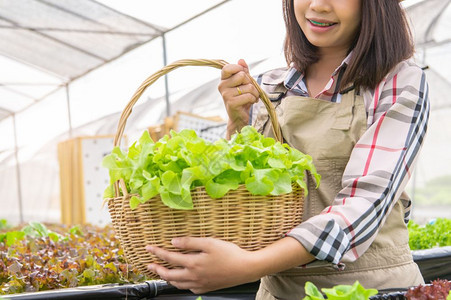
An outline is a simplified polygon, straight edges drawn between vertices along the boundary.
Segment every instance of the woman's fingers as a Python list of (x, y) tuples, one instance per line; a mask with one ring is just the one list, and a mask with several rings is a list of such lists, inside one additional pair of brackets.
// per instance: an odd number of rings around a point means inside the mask
[(248, 84), (251, 82), (249, 78), (249, 75), (243, 71), (239, 71), (239, 72), (234, 74), (226, 79), (222, 79), (219, 86), (220, 90), (222, 88), (228, 89), (226, 88), (233, 88), (237, 86)]
[(171, 282), (167, 282), (170, 284), (181, 290), (189, 290), (195, 294), (202, 294), (210, 291), (215, 289), (207, 289), (202, 287), (202, 286), (203, 285), (196, 281), (169, 281)]
[(249, 73), (248, 67), (245, 61), (241, 59), (237, 64), (231, 64), (225, 65), (222, 69), (221, 74), (221, 81), (218, 87), (218, 89), (225, 101), (229, 101), (235, 97), (241, 96), (245, 94), (251, 94), (254, 98), (251, 97), (251, 103), (255, 103), (257, 99), (253, 99), (259, 97), (258, 91), (252, 83)]
[[(255, 97), (258, 101), (259, 96), (259, 92), (258, 91), (254, 86), (253, 84), (249, 83), (247, 84), (243, 84), (245, 85), (238, 86), (240, 92), (241, 90), (242, 94), (248, 93)], [(237, 91), (238, 93), (238, 88)]]
[(150, 246), (146, 246), (146, 250), (149, 252), (153, 253), (155, 255), (159, 258), (175, 266), (184, 266), (184, 262), (186, 262), (186, 254), (181, 253), (177, 252), (168, 251), (164, 249), (158, 247), (152, 246), (148, 245)]
[(167, 251), (158, 247), (148, 246), (147, 249), (162, 259), (178, 267), (171, 269), (155, 263), (148, 264), (148, 269), (157, 274), (163, 279), (175, 286), (181, 289), (188, 289), (196, 293), (200, 293), (204, 292), (232, 286), (255, 280), (259, 275), (253, 274), (253, 254), (243, 249), (232, 243), (213, 238), (181, 237), (172, 240), (172, 244), (177, 248), (193, 252), (186, 254)]
[(190, 250), (200, 252), (209, 252), (209, 250), (213, 245), (215, 243), (215, 239), (206, 237), (182, 237), (178, 238), (174, 238), (172, 241), (173, 246), (180, 249), (186, 250)]
[(159, 275), (162, 279), (167, 281), (170, 282), (176, 281), (177, 282), (184, 282), (191, 281), (195, 278), (191, 278), (189, 271), (185, 268), (179, 268), (169, 269), (163, 266), (156, 264), (149, 264), (148, 267), (149, 270)]
[(247, 64), (244, 59), (240, 59), (238, 62), (238, 64), (242, 66), (243, 67), (245, 72), (249, 74), (249, 68)]
[(232, 64), (228, 64), (221, 68), (221, 80), (225, 80), (229, 78), (235, 74), (241, 71), (243, 71), (243, 67), (239, 65)]
[(232, 102), (225, 103), (226, 109), (237, 109), (241, 107), (244, 108), (249, 109), (251, 105), (258, 102), (258, 98), (253, 95), (254, 94), (247, 93), (240, 96), (235, 97)]
[(162, 279), (179, 289), (183, 289), (190, 290), (195, 294), (202, 293), (208, 291), (208, 290), (202, 288), (203, 282), (202, 278), (198, 278), (191, 272), (186, 268), (169, 269), (159, 265), (155, 264), (150, 264), (148, 267), (149, 270), (157, 274)]
[(227, 83), (227, 87), (232, 87), (244, 84), (247, 84), (251, 82), (250, 78), (249, 69), (247, 63), (243, 59), (239, 59), (238, 64), (228, 64), (224, 66), (221, 70), (221, 80), (226, 83)]
[[(190, 260), (191, 254), (188, 254), (179, 252), (169, 251), (159, 247), (149, 245), (145, 247), (147, 251), (152, 253), (161, 259), (175, 266), (186, 267)], [(211, 245), (210, 245), (214, 240), (210, 238), (183, 237), (179, 238), (174, 238), (171, 243), (177, 248), (186, 250), (190, 250), (194, 252), (206, 252)]]
[(257, 89), (250, 83), (248, 84), (243, 84), (235, 87), (235, 96), (239, 96), (248, 93), (252, 94), (255, 97), (259, 97), (259, 95)]
[(221, 91), (222, 93), (223, 98), (236, 100), (235, 97), (239, 98), (244, 95), (248, 94), (253, 97), (249, 98), (254, 101), (251, 102), (257, 102), (254, 100), (258, 100), (259, 96), (259, 94), (256, 88), (251, 84), (244, 84), (242, 85), (238, 85)]
[(229, 79), (231, 77), (241, 72), (242, 72), (244, 76), (246, 74), (245, 69), (242, 65), (236, 64), (226, 64), (221, 70), (221, 80)]
[(259, 96), (258, 90), (252, 83), (252, 78), (249, 74), (249, 70), (248, 66), (244, 60), (239, 60), (237, 64), (228, 64), (223, 67), (221, 73), (221, 81), (218, 87), (218, 89), (223, 99), (227, 112), (229, 118), (227, 126), (227, 139), (235, 132), (240, 130), (241, 128), (249, 123), (249, 114), (251, 105), (258, 102)]

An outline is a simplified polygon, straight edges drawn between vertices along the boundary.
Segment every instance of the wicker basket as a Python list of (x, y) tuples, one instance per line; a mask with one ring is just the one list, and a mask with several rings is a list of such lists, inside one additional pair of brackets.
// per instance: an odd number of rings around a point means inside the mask
[[(132, 211), (129, 204), (130, 199), (133, 195), (127, 193), (126, 186), (122, 180), (115, 184), (115, 198), (106, 199), (114, 228), (125, 254), (126, 260), (143, 273), (152, 277), (158, 276), (147, 269), (148, 263), (158, 263), (169, 267), (173, 267), (145, 250), (145, 246), (150, 244), (162, 247), (169, 250), (182, 251), (172, 246), (171, 239), (175, 237), (187, 236), (200, 237), (213, 237), (233, 242), (246, 250), (257, 250), (266, 246), (279, 239), (288, 231), (301, 222), (303, 207), (303, 190), (295, 183), (291, 193), (279, 196), (255, 196), (250, 194), (243, 185), (219, 199), (211, 199), (202, 187), (192, 190), (194, 210), (174, 210), (164, 205), (158, 195)], [(227, 63), (220, 60), (181, 60), (167, 66), (147, 78), (137, 90), (123, 112), (120, 119), (113, 146), (119, 146), (127, 119), (131, 112), (134, 105), (146, 88), (152, 84), (160, 77), (181, 66), (208, 66), (220, 69)], [(268, 110), (277, 140), (281, 141), (282, 137), (273, 106), (266, 95), (252, 77), (248, 77), (258, 90), (261, 98)]]

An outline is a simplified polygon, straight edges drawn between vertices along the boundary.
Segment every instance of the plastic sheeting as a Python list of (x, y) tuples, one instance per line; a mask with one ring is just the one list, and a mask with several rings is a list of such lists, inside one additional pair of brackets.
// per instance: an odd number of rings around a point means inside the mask
[[(143, 44), (161, 35), (164, 29), (133, 18), (94, 1), (88, 0), (81, 1), (75, 0), (1, 0), (0, 5), (0, 54), (16, 62), (23, 63), (35, 69), (58, 78), (61, 84), (67, 83)], [(9, 98), (13, 106), (2, 103), (3, 112), (0, 110), (0, 118), (8, 116), (5, 112), (14, 113), (40, 100), (60, 85), (49, 84), (45, 79), (34, 83), (21, 81), (2, 81), (0, 87), (0, 95), (4, 98)], [(13, 94), (15, 98), (13, 102), (10, 98)]]
[[(162, 41), (160, 37), (77, 79), (69, 85), (70, 103), (66, 101), (67, 95), (60, 77), (0, 56), (0, 82), (9, 83), (24, 80), (28, 85), (8, 86), (0, 85), (0, 114), (8, 115), (12, 111), (20, 111), (30, 104), (34, 104), (29, 108), (0, 122), (0, 191), (2, 195), (0, 202), (0, 218), (6, 218), (14, 224), (19, 220), (19, 189), (23, 203), (25, 221), (59, 222), (59, 185), (56, 146), (58, 142), (69, 138), (68, 105), (72, 112), (70, 120), (73, 130), (73, 136), (89, 136), (115, 133), (119, 113), (135, 90), (144, 79), (163, 65)], [(168, 62), (183, 58), (220, 58), (233, 62), (239, 58), (244, 58), (250, 63), (269, 57), (277, 57), (275, 64), (263, 63), (251, 69), (253, 75), (273, 67), (281, 67), (284, 63), (280, 56), (284, 33), (283, 21), (279, 2), (268, 2), (263, 8), (257, 0), (243, 2), (231, 1), (168, 33), (165, 38), (168, 46)], [(434, 21), (435, 26), (428, 31), (427, 48), (418, 49), (418, 62), (429, 67), (427, 74), (430, 85), (432, 110), (429, 131), (416, 172), (411, 181), (418, 186), (426, 184), (436, 177), (449, 175), (451, 139), (449, 111), (451, 107), (448, 95), (450, 88), (451, 68), (446, 66), (451, 60), (451, 52), (443, 42), (449, 38), (449, 21), (451, 17), (451, 6), (444, 7), (445, 0), (438, 5), (428, 4), (438, 0), (423, 0), (408, 8), (409, 15), (415, 25), (417, 17), (425, 21)], [(217, 91), (218, 70), (192, 69), (169, 73), (170, 102), (173, 110), (182, 110), (207, 116), (216, 115), (224, 116), (224, 108)], [(165, 115), (164, 81), (160, 80), (144, 94), (130, 117), (126, 129), (128, 135), (160, 122)], [(118, 5), (112, 11), (117, 13), (121, 8), (128, 8), (128, 13), (139, 12), (144, 24), (153, 24), (153, 16), (161, 14), (160, 20), (171, 14), (169, 7), (181, 7), (180, 3), (171, 5), (165, 2), (164, 7), (148, 13), (142, 4), (147, 1), (133, 0), (129, 3), (113, 0), (103, 0), (102, 3), (114, 3)], [(0, 0), (0, 5), (13, 2), (22, 5), (28, 1), (37, 2), (42, 6), (54, 2), (43, 0)], [(202, 9), (192, 10), (182, 9), (181, 21), (191, 13), (200, 13)], [(198, 1), (205, 9), (221, 1)], [(17, 169), (15, 158), (15, 130), (17, 134), (17, 157), (20, 163)], [(18, 74), (11, 72), (5, 75), (3, 66), (8, 70), (21, 70)], [(178, 24), (175, 17), (164, 26)], [(56, 88), (60, 89), (49, 96), (45, 95)], [(0, 25), (0, 35), (5, 29), (4, 25)], [(441, 209), (438, 213), (447, 213), (447, 209)], [(414, 185), (408, 187), (408, 192), (414, 189)], [(424, 210), (414, 210), (413, 215)], [(408, 5), (412, 0), (401, 2)], [(436, 47), (429, 42), (437, 41)], [(410, 10), (421, 13), (410, 14)], [(261, 7), (258, 13), (254, 7)], [(36, 83), (46, 83), (38, 87)]]
[(415, 44), (417, 48), (432, 47), (439, 45), (445, 42), (451, 42), (451, 38), (439, 27), (446, 27), (450, 24), (451, 20), (446, 17), (446, 9), (451, 2), (450, 0), (430, 0), (426, 1), (423, 1), (408, 8), (409, 16), (412, 21), (411, 25), (414, 35)]
[[(15, 120), (18, 139), (21, 185), (24, 221), (33, 221), (59, 222), (59, 184), (56, 148), (58, 142), (69, 138), (69, 132), (66, 96), (63, 88), (28, 109), (16, 115)], [(145, 78), (163, 66), (162, 38), (158, 38), (136, 49), (116, 60), (72, 82), (69, 87), (73, 136), (92, 136), (98, 134), (114, 134), (118, 120), (117, 114), (123, 109), (133, 93)], [(241, 28), (236, 12), (240, 9), (253, 8), (260, 2), (254, 0), (245, 2), (232, 1), (168, 33), (166, 39), (168, 46), (168, 62), (183, 58), (221, 58), (234, 61), (244, 55), (252, 59), (265, 58), (280, 51), (284, 34), (279, 34), (283, 25), (280, 4), (275, 2), (268, 3), (266, 12), (245, 16), (248, 22), (255, 23), (262, 19), (268, 19), (280, 8), (280, 18), (262, 25), (262, 34), (248, 36), (237, 34)], [(14, 127), (12, 118), (6, 118), (0, 125), (0, 190), (2, 194), (0, 201), (0, 218), (6, 218), (14, 224), (19, 221), (19, 206), (17, 170), (14, 155)], [(165, 114), (164, 79), (162, 78), (145, 92), (137, 105), (146, 103), (148, 110), (135, 108), (126, 128), (126, 135), (132, 134), (135, 128), (142, 130), (147, 127), (158, 123)], [(221, 71), (216, 69), (188, 67), (169, 74), (170, 99), (173, 104), (185, 93), (214, 78), (218, 78)], [(197, 98), (196, 113), (216, 115), (218, 111), (224, 112), (221, 99), (216, 103), (209, 101), (206, 94)], [(255, 46), (263, 42), (261, 38), (263, 33), (272, 33), (274, 43), (263, 48), (258, 47), (258, 53), (252, 53)], [(194, 108), (189, 101), (181, 101), (176, 105), (172, 104), (174, 112), (183, 106)], [(220, 1), (199, 1), (205, 8), (221, 2)], [(231, 45), (233, 49), (224, 47), (223, 43)], [(132, 120), (140, 115), (144, 116), (136, 121)], [(212, 90), (217, 94), (217, 90), (215, 86)], [(98, 187), (102, 192), (104, 187)], [(162, 11), (165, 15), (170, 12)]]

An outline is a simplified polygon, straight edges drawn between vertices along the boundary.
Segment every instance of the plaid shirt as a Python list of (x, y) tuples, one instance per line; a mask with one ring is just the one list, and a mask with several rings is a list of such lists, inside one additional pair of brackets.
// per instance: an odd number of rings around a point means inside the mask
[[(411, 59), (400, 63), (373, 89), (362, 89), (360, 93), (363, 97), (367, 115), (367, 129), (353, 149), (342, 179), (342, 189), (336, 196), (332, 205), (324, 209), (321, 214), (308, 219), (286, 234), (296, 239), (319, 260), (335, 264), (354, 261), (367, 250), (382, 226), (389, 212), (401, 195), (411, 175), (413, 166), (425, 137), (430, 106), (428, 98), (428, 87), (424, 72)], [(288, 88), (287, 95), (308, 96), (303, 73), (291, 67), (287, 69), (277, 69), (258, 77), (257, 81), (261, 84), (263, 89), (282, 83)], [(324, 89), (316, 98), (328, 101), (341, 102), (341, 96), (337, 88), (349, 57), (335, 71)], [(409, 199), (403, 199), (406, 224), (409, 219), (411, 203)], [(251, 119), (255, 119), (259, 109), (263, 109), (260, 102), (252, 108)]]

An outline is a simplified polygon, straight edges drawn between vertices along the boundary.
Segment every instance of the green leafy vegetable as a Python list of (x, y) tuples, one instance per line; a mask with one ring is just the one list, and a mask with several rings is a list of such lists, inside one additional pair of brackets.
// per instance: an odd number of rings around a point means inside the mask
[[(110, 226), (102, 228), (91, 226), (75, 226), (69, 229), (59, 225), (50, 225), (51, 229), (40, 223), (31, 223), (21, 230), (13, 230), (6, 232), (0, 236), (0, 295), (27, 292), (109, 283), (133, 283), (143, 281), (147, 279), (125, 261), (123, 251), (119, 246), (119, 242), (116, 238), (114, 232)], [(51, 238), (54, 233), (59, 239)]]
[(437, 247), (451, 246), (451, 219), (441, 218), (437, 218), (423, 226), (420, 225), (411, 220), (410, 220), (408, 225), (409, 235), (409, 245), (412, 250), (429, 249)]
[(0, 234), (0, 242), (4, 242), (8, 247), (16, 243), (16, 241), (20, 241), (21, 240), (25, 237), (26, 233), (21, 231), (12, 231), (4, 234)]
[(312, 283), (308, 281), (305, 285), (305, 292), (307, 296), (303, 298), (305, 299), (303, 300), (320, 300), (325, 299), (324, 297), (317, 287)]
[(0, 231), (3, 230), (9, 229), (11, 227), (8, 223), (7, 220), (3, 219), (0, 219)]
[(307, 296), (302, 299), (305, 300), (319, 300), (323, 299), (334, 300), (365, 300), (372, 296), (377, 294), (379, 292), (375, 289), (366, 289), (357, 281), (352, 285), (337, 285), (332, 288), (324, 288), (320, 290), (328, 297), (326, 299), (314, 284), (310, 282), (306, 282), (305, 287), (305, 292)]
[(312, 173), (318, 185), (321, 177), (316, 171), (310, 156), (290, 147), (286, 144), (280, 144), (271, 138), (267, 138), (260, 134), (252, 126), (246, 126), (229, 141), (222, 139), (212, 143), (198, 137), (194, 130), (171, 131), (170, 136), (165, 136), (157, 142), (152, 141), (147, 130), (126, 152), (116, 147), (103, 160), (102, 165), (109, 170), (110, 182), (104, 193), (104, 198), (112, 198), (114, 193), (113, 184), (122, 178), (126, 184), (127, 192), (133, 195), (130, 201), (130, 205), (132, 209), (159, 194), (164, 204), (174, 209), (193, 209), (191, 190), (199, 186), (204, 186), (208, 194), (213, 198), (218, 198), (222, 197), (231, 190), (237, 189), (240, 184), (245, 184), (250, 193), (257, 195), (279, 195), (288, 193), (292, 191), (292, 183), (296, 183), (307, 192), (307, 188), (304, 177), (306, 171)]

